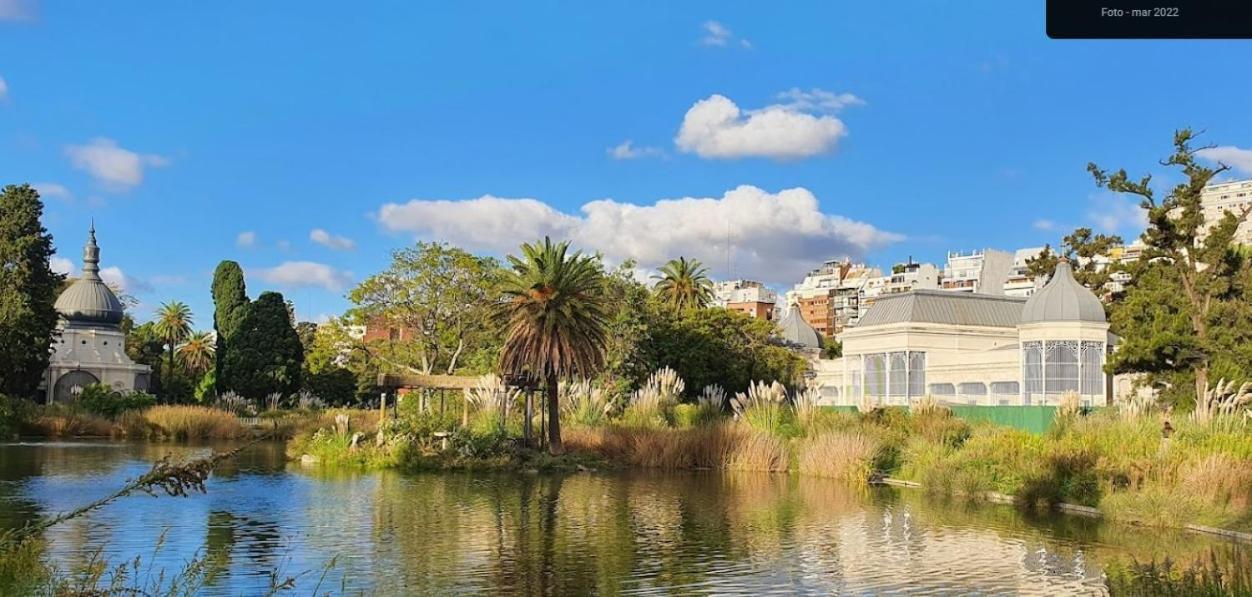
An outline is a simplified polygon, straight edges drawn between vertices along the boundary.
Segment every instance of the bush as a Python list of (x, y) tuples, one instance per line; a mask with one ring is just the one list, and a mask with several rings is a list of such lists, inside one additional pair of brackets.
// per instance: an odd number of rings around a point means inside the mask
[(37, 417), (37, 406), (28, 400), (10, 397), (6, 395), (0, 394), (0, 438), (7, 438), (17, 435)]
[(84, 388), (82, 392), (73, 402), (73, 407), (80, 411), (110, 419), (115, 419), (124, 412), (143, 409), (155, 405), (156, 401), (155, 396), (142, 392), (127, 392), (117, 391), (104, 384), (93, 384)]

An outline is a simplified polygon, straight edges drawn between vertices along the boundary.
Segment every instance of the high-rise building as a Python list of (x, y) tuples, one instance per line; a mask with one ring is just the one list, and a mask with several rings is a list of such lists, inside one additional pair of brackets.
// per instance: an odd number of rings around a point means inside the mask
[(1031, 296), (1042, 284), (1045, 280), (1037, 280), (1031, 277), (1028, 272), (1028, 261), (1038, 257), (1043, 251), (1045, 247), (1033, 247), (1016, 250), (1013, 256), (1013, 262), (1007, 279), (1003, 287), (1005, 296), (1024, 298)]
[(1011, 270), (1013, 266), (1014, 256), (1004, 251), (988, 249), (966, 252), (948, 252), (947, 261), (942, 276), (940, 286), (942, 290), (998, 295), (1002, 295)]
[[(1207, 185), (1201, 192), (1201, 207), (1204, 218), (1203, 236), (1220, 221), (1224, 214), (1228, 212), (1240, 216), (1252, 206), (1252, 179)], [(1252, 245), (1252, 218), (1245, 218), (1240, 224), (1233, 241), (1238, 244)]]
[(766, 287), (760, 282), (749, 280), (732, 280), (714, 283), (714, 299), (713, 304), (730, 310), (740, 311), (752, 317), (770, 320), (774, 320), (778, 297), (776, 292)]
[(860, 293), (867, 281), (881, 275), (880, 271), (862, 264), (854, 264), (847, 260), (830, 260), (811, 272), (799, 283), (786, 293), (787, 306), (798, 310), (801, 317), (821, 335), (834, 336), (850, 325), (855, 325), (862, 312)]

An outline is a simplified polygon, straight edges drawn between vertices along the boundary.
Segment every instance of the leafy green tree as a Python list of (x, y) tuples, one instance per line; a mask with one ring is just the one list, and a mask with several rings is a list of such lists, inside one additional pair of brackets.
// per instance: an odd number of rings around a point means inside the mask
[(207, 371), (211, 370), (215, 360), (215, 342), (211, 334), (207, 332), (194, 332), (183, 343), (178, 346), (178, 353), (186, 367), (194, 373), (202, 375)]
[(155, 330), (155, 322), (147, 322), (138, 326), (133, 326), (133, 321), (127, 315), (123, 320), (123, 328), (126, 334), (126, 351), (131, 360), (139, 364), (148, 365), (151, 369), (149, 385), (149, 391), (159, 396), (166, 396), (165, 389), (165, 377), (162, 373), (162, 358), (165, 353), (165, 343), (161, 336)]
[(7, 185), (0, 194), (0, 372), (0, 393), (26, 397), (34, 395), (47, 368), (58, 316), (54, 306), (63, 277), (51, 270), (50, 259), (54, 252), (51, 236), (41, 224), (43, 205), (37, 193), (30, 185)]
[(713, 298), (713, 286), (706, 269), (700, 261), (683, 257), (667, 262), (653, 278), (657, 280), (655, 290), (665, 304), (679, 311), (696, 308), (703, 308), (710, 304)]
[(603, 273), (597, 259), (578, 252), (568, 253), (568, 242), (553, 243), (548, 237), (542, 243), (522, 244), (522, 257), (508, 256), (509, 268), (503, 275), (501, 286), (505, 299), (500, 305), (497, 314), (505, 330), (505, 339), (500, 358), (500, 369), (506, 374), (533, 376), (544, 383), (547, 396), (549, 428), (549, 449), (554, 455), (562, 452), (558, 379), (574, 377), (591, 378), (603, 364), (606, 341), (606, 316)]
[(223, 369), (228, 355), (230, 341), (241, 326), (250, 302), (247, 295), (244, 274), (239, 264), (233, 261), (223, 260), (217, 267), (214, 274), (211, 291), (214, 307), (214, 329), (216, 333), (215, 366), (215, 377), (220, 383), (230, 379), (230, 374)]
[(193, 317), (189, 307), (185, 303), (174, 301), (162, 305), (156, 316), (154, 330), (165, 342), (168, 348), (168, 363), (170, 372), (175, 372), (175, 355), (181, 342), (191, 335), (192, 329)]
[(224, 371), (230, 375), (228, 379), (217, 378), (220, 390), (233, 390), (246, 397), (258, 399), (277, 392), (286, 395), (296, 392), (300, 387), (303, 358), (303, 349), (281, 294), (276, 292), (263, 292), (245, 311), (244, 317), (229, 343), (228, 353), (224, 362)]
[(685, 380), (689, 391), (698, 392), (706, 385), (716, 384), (731, 392), (745, 391), (751, 381), (776, 381), (795, 387), (801, 380), (806, 364), (803, 359), (775, 342), (775, 328), (772, 322), (754, 318), (740, 312), (722, 309), (699, 309), (666, 316), (668, 309), (659, 309), (654, 322), (651, 335), (654, 367), (670, 366)]
[(825, 359), (835, 359), (842, 356), (842, 345), (838, 340), (832, 337), (823, 336), (819, 336), (822, 347), (821, 357)]
[[(1206, 222), (1201, 203), (1202, 190), (1219, 174), (1229, 169), (1224, 163), (1213, 169), (1197, 163), (1193, 132), (1185, 128), (1175, 133), (1173, 153), (1161, 164), (1179, 168), (1186, 180), (1174, 186), (1164, 197), (1158, 198), (1151, 186), (1151, 175), (1133, 181), (1124, 169), (1110, 173), (1090, 163), (1088, 168), (1099, 186), (1115, 192), (1136, 195), (1148, 216), (1148, 227), (1141, 238), (1147, 247), (1135, 270), (1123, 304), (1114, 310), (1115, 331), (1126, 339), (1109, 363), (1115, 371), (1143, 371), (1172, 374), (1189, 372), (1196, 396), (1206, 389), (1213, 364), (1247, 349), (1226, 343), (1232, 340), (1230, 333), (1220, 328), (1243, 321), (1247, 314), (1247, 290), (1240, 286), (1249, 279), (1247, 254), (1232, 244), (1238, 225), (1249, 216), (1247, 208), (1238, 213), (1227, 212), (1218, 222)], [(1129, 311), (1132, 307), (1144, 310), (1139, 315)]]
[[(393, 327), (404, 334), (400, 341), (383, 342), (383, 349), (392, 351), (390, 362), (426, 374), (439, 370), (452, 374), (458, 369), (463, 355), (493, 341), (494, 334), (489, 322), (499, 264), (493, 259), (477, 257), (461, 249), (444, 244), (419, 242), (416, 247), (395, 251), (388, 269), (365, 280), (348, 295), (355, 306), (351, 315), (366, 325)], [(408, 347), (396, 347), (397, 343), (406, 343)]]
[(1062, 239), (1060, 255), (1047, 244), (1041, 254), (1027, 260), (1027, 274), (1032, 279), (1041, 279), (1051, 276), (1059, 259), (1064, 256), (1071, 264), (1076, 281), (1095, 292), (1099, 295), (1114, 273), (1119, 272), (1119, 264), (1115, 262), (1100, 263), (1100, 258), (1108, 258), (1115, 248), (1122, 245), (1124, 240), (1119, 236), (1093, 233), (1092, 229), (1083, 227), (1066, 236)]
[(655, 369), (653, 352), (651, 348), (651, 334), (658, 314), (653, 314), (655, 299), (647, 287), (634, 277), (635, 265), (634, 261), (626, 261), (605, 276), (605, 288), (607, 319), (605, 361), (599, 379), (600, 385), (608, 391), (614, 401), (621, 405), (633, 390), (639, 387)]

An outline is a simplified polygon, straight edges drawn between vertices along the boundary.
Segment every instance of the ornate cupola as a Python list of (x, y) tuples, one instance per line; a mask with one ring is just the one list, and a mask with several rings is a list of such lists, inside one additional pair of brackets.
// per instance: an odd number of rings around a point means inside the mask
[(1106, 315), (1102, 304), (1093, 292), (1076, 281), (1068, 260), (1062, 259), (1056, 265), (1053, 276), (1043, 288), (1030, 297), (1023, 308), (1020, 323), (1027, 324), (1045, 322), (1083, 322), (1102, 323), (1106, 322)]
[(87, 243), (84, 249), (82, 276), (60, 295), (55, 304), (56, 309), (63, 319), (66, 327), (91, 327), (117, 329), (123, 318), (124, 308), (121, 302), (99, 276), (99, 248), (96, 243), (94, 222), (90, 229)]

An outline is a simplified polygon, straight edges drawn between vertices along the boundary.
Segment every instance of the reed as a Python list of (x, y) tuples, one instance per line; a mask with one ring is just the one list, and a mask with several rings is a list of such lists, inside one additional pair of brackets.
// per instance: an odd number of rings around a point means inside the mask
[(797, 469), (802, 474), (840, 479), (857, 482), (867, 482), (872, 474), (875, 457), (879, 449), (879, 442), (865, 433), (857, 432), (828, 432), (802, 441), (798, 448)]
[(239, 419), (232, 413), (217, 409), (198, 406), (162, 405), (150, 408), (143, 413), (144, 419), (161, 430), (162, 435), (169, 438), (182, 440), (221, 439), (235, 439), (250, 436), (250, 430), (240, 423)]

